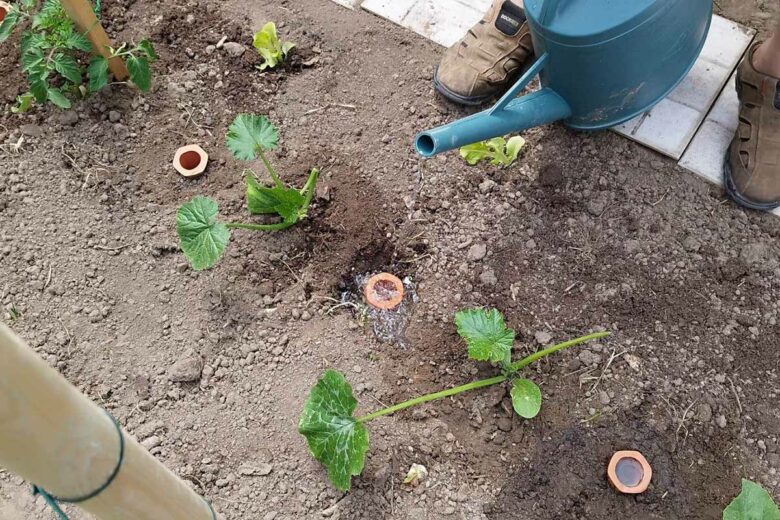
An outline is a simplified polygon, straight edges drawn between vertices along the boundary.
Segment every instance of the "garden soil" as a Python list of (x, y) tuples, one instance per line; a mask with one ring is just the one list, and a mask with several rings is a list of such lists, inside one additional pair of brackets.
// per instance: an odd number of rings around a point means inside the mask
[[(228, 519), (588, 519), (713, 520), (739, 491), (741, 477), (757, 480), (780, 499), (779, 218), (738, 208), (719, 189), (678, 168), (675, 163), (611, 132), (581, 134), (556, 125), (524, 132), (528, 145), (512, 167), (468, 166), (454, 153), (423, 161), (411, 148), (414, 133), (468, 113), (434, 95), (430, 77), (443, 49), (366, 12), (346, 10), (328, 1), (111, 0), (101, 7), (108, 32), (117, 41), (151, 38), (158, 51), (153, 92), (146, 94), (115, 84), (66, 112), (49, 107), (14, 116), (8, 108), (25, 87), (18, 63), (18, 37), (4, 44), (0, 64), (0, 292), (4, 320), (67, 379), (119, 419), (124, 427)], [(355, 391), (361, 412), (496, 372), (469, 360), (452, 324), (454, 311), (471, 306), (497, 307), (518, 333), (517, 356), (593, 330), (612, 330), (609, 340), (561, 353), (526, 370), (545, 394), (541, 416), (528, 422), (514, 416), (505, 387), (473, 392), (372, 421), (366, 469), (346, 495), (332, 488), (295, 429), (308, 390), (327, 367), (343, 370)], [(219, 201), (221, 218), (246, 221), (240, 164), (224, 148), (225, 129), (239, 112), (266, 114), (281, 130), (281, 146), (271, 157), (287, 182), (300, 186), (312, 166), (324, 171), (310, 219), (287, 231), (268, 235), (235, 230), (225, 259), (212, 270), (194, 273), (178, 249), (174, 218), (178, 205), (201, 193)], [(417, 295), (407, 299), (405, 341), (379, 342), (359, 304), (357, 278), (383, 269), (409, 279)], [(610, 454), (623, 449), (640, 449), (654, 467), (653, 485), (641, 496), (620, 496), (608, 487), (605, 475)], [(251, 35), (267, 20), (276, 20), (281, 36), (299, 45), (290, 64), (280, 71), (259, 73)], [(52, 519), (52, 514), (21, 479), (0, 469), (0, 518)], [(722, 0), (719, 13), (765, 31), (779, 8), (763, 0)], [(180, 178), (170, 164), (177, 147), (197, 142), (212, 155), (207, 173), (197, 180)], [(401, 484), (412, 463), (426, 465), (429, 477), (416, 488)], [(196, 365), (188, 383), (171, 382), (171, 375)], [(70, 506), (71, 519), (86, 518)]]

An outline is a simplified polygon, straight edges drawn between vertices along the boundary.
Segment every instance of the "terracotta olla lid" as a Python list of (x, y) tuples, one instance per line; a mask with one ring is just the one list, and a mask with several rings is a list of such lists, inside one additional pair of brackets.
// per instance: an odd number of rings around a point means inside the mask
[(640, 494), (647, 490), (652, 478), (652, 468), (642, 454), (636, 451), (618, 451), (613, 455), (608, 467), (608, 478), (612, 486), (618, 491), (625, 494)]
[(404, 289), (402, 281), (397, 277), (388, 273), (380, 273), (370, 278), (366, 284), (364, 291), (365, 297), (368, 303), (372, 306), (379, 309), (386, 310), (393, 309), (399, 305), (403, 299)]
[(196, 177), (202, 174), (206, 169), (209, 158), (207, 153), (198, 145), (190, 145), (179, 148), (176, 152), (173, 161), (173, 166), (182, 176), (189, 177)]

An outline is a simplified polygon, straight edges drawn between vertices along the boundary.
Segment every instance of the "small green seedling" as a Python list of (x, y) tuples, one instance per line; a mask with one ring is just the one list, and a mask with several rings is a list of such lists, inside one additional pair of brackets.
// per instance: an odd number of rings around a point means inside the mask
[(278, 37), (275, 23), (269, 22), (263, 26), (261, 30), (254, 34), (253, 45), (264, 61), (256, 67), (261, 70), (268, 68), (274, 68), (279, 64), (284, 62), (290, 52), (296, 45), (291, 42), (281, 42)]
[(464, 146), (460, 148), (460, 155), (469, 165), (475, 165), (479, 162), (486, 159), (490, 159), (491, 164), (498, 166), (509, 166), (516, 160), (521, 150), (525, 144), (525, 140), (520, 136), (513, 136), (508, 141), (501, 137), (497, 137), (492, 139)]
[(608, 336), (608, 332), (594, 333), (544, 349), (516, 362), (511, 362), (511, 351), (515, 336), (514, 332), (506, 327), (503, 316), (496, 310), (472, 309), (458, 312), (454, 318), (458, 332), (467, 344), (469, 359), (496, 363), (501, 369), (501, 375), (415, 398), (360, 417), (353, 416), (357, 403), (351, 387), (342, 374), (334, 370), (327, 370), (312, 389), (306, 402), (299, 421), (299, 431), (306, 439), (312, 455), (325, 466), (330, 480), (338, 490), (347, 491), (351, 486), (351, 477), (362, 474), (366, 453), (369, 447), (369, 438), (365, 423), (377, 418), (423, 403), (510, 381), (510, 394), (515, 412), (523, 418), (530, 419), (536, 416), (541, 408), (542, 397), (539, 387), (530, 380), (515, 376), (521, 369), (555, 352), (583, 343)]
[(722, 518), (724, 520), (780, 520), (780, 510), (771, 497), (768, 492), (759, 485), (743, 478), (741, 492), (724, 511)]
[[(13, 5), (0, 25), (0, 42), (5, 41), (18, 24), (28, 22), (21, 40), (21, 64), (29, 85), (29, 90), (17, 98), (17, 104), (11, 109), (15, 113), (27, 112), (35, 102), (42, 103), (49, 101), (60, 108), (67, 109), (73, 105), (69, 96), (75, 95), (82, 97), (99, 90), (108, 83), (108, 60), (101, 56), (95, 57), (85, 66), (86, 54), (93, 51), (92, 45), (85, 35), (78, 32), (58, 0), (45, 0), (38, 10), (36, 0), (24, 0)], [(151, 75), (149, 65), (156, 57), (152, 44), (146, 39), (134, 46), (122, 45), (118, 50), (110, 49), (112, 55), (126, 60), (131, 80), (140, 90), (148, 91), (151, 86)], [(82, 84), (86, 75), (87, 85)]]
[(204, 196), (197, 196), (180, 207), (177, 212), (176, 224), (182, 250), (195, 270), (203, 270), (214, 266), (223, 254), (229, 240), (231, 227), (259, 231), (275, 231), (289, 228), (307, 216), (309, 207), (315, 190), (319, 172), (316, 168), (311, 170), (307, 181), (301, 190), (286, 187), (263, 153), (277, 148), (278, 142), (278, 132), (266, 117), (240, 113), (230, 126), (226, 138), (226, 146), (238, 160), (250, 161), (259, 158), (272, 179), (274, 186), (269, 188), (260, 184), (252, 170), (245, 171), (247, 207), (251, 215), (277, 215), (282, 220), (273, 224), (224, 223), (217, 221), (218, 205), (214, 200)]

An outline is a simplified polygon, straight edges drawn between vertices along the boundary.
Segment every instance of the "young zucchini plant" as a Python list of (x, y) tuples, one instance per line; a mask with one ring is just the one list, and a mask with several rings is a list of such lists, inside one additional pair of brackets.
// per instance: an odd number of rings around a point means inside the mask
[(722, 520), (780, 520), (780, 509), (774, 502), (768, 492), (759, 485), (743, 478), (741, 492), (730, 504), (723, 512)]
[(551, 354), (576, 345), (608, 336), (609, 332), (598, 332), (552, 346), (514, 362), (511, 358), (511, 351), (516, 333), (506, 327), (503, 316), (498, 310), (471, 309), (458, 312), (454, 318), (459, 335), (466, 341), (469, 359), (495, 363), (501, 368), (501, 375), (414, 398), (369, 414), (357, 417), (353, 416), (357, 403), (351, 387), (342, 374), (334, 370), (327, 370), (312, 389), (304, 406), (299, 422), (299, 432), (306, 438), (311, 454), (326, 467), (330, 481), (338, 490), (345, 491), (350, 489), (352, 476), (360, 475), (364, 466), (365, 455), (369, 447), (369, 438), (365, 423), (377, 418), (423, 403), (510, 381), (510, 394), (514, 411), (523, 418), (530, 419), (536, 416), (541, 408), (542, 396), (539, 387), (530, 380), (516, 376), (521, 369)]
[(291, 42), (281, 42), (278, 37), (276, 27), (273, 22), (268, 22), (258, 32), (254, 34), (253, 45), (264, 61), (256, 67), (261, 70), (268, 68), (274, 68), (279, 64), (284, 62), (290, 52), (296, 45)]
[(217, 221), (218, 205), (214, 200), (204, 196), (197, 196), (180, 207), (177, 212), (176, 224), (182, 250), (195, 270), (208, 269), (216, 264), (224, 252), (230, 237), (230, 229), (237, 228), (258, 231), (275, 231), (289, 228), (307, 216), (318, 178), (319, 171), (315, 168), (311, 170), (307, 181), (301, 190), (286, 187), (264, 154), (278, 146), (278, 132), (266, 117), (240, 113), (230, 126), (226, 138), (226, 146), (238, 160), (250, 161), (259, 158), (273, 181), (274, 186), (269, 188), (260, 184), (252, 170), (245, 170), (247, 208), (252, 215), (276, 215), (281, 218), (280, 222), (269, 224), (239, 223), (235, 222), (225, 223)]
[[(72, 103), (68, 95), (84, 97), (90, 93), (98, 91), (108, 84), (108, 60), (101, 56), (93, 57), (85, 67), (86, 54), (93, 51), (90, 41), (77, 30), (58, 0), (45, 0), (37, 11), (38, 0), (24, 0), (14, 4), (0, 25), (0, 42), (5, 41), (18, 24), (26, 24), (21, 41), (21, 60), (22, 70), (26, 74), (29, 90), (17, 98), (17, 105), (11, 109), (14, 113), (24, 112), (30, 109), (34, 102), (43, 103), (49, 101), (63, 109), (71, 108)], [(124, 44), (117, 49), (109, 49), (112, 57), (118, 57), (126, 61), (131, 80), (140, 90), (147, 91), (151, 88), (151, 75), (149, 63), (157, 58), (152, 45), (147, 39), (135, 45)], [(88, 80), (87, 85), (82, 84), (86, 75)]]

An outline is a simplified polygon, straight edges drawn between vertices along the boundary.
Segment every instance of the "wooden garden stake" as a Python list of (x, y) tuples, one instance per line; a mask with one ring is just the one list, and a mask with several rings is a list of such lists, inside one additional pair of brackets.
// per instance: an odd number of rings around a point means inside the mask
[(73, 21), (78, 29), (86, 35), (92, 44), (95, 51), (109, 60), (109, 68), (113, 75), (117, 81), (123, 81), (127, 79), (129, 75), (128, 70), (123, 60), (117, 57), (111, 57), (109, 49), (112, 45), (111, 41), (94, 13), (91, 3), (87, 0), (61, 0), (61, 4), (64, 10)]
[(120, 458), (120, 430), (108, 414), (82, 394), (44, 361), (4, 324), (0, 323), (0, 466), (38, 486), (53, 496), (65, 499), (88, 496), (98, 491), (97, 495), (76, 505), (102, 520), (215, 520), (210, 506), (187, 485), (125, 433), (121, 432), (124, 443), (124, 455)]

